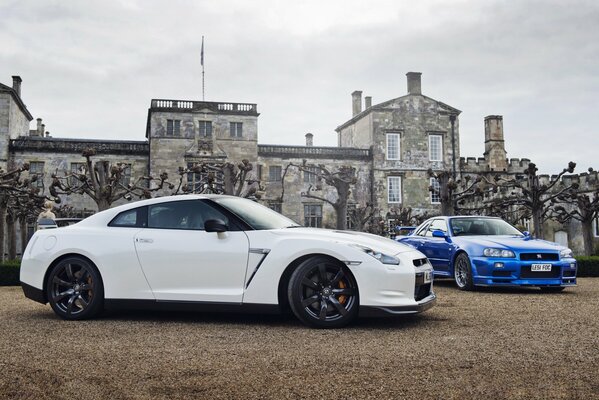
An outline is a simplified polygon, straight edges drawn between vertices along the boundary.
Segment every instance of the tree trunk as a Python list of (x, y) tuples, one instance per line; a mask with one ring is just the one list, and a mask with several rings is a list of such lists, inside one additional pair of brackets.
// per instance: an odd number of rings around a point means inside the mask
[(336, 214), (336, 228), (339, 230), (346, 230), (347, 228), (347, 202), (343, 202), (341, 205), (339, 201), (335, 207), (334, 207)]
[(20, 218), (20, 226), (21, 246), (21, 257), (23, 257), (28, 241), (27, 220), (24, 216)]
[(593, 220), (591, 219), (589, 220), (581, 221), (584, 247), (584, 256), (591, 256), (594, 250), (593, 229)]
[(5, 252), (6, 246), (5, 248), (6, 240), (6, 222), (7, 210), (6, 206), (4, 206), (0, 205), (0, 260), (3, 261), (5, 260)]
[(96, 203), (97, 203), (99, 213), (101, 211), (102, 211), (106, 210), (110, 208), (111, 204), (109, 201), (109, 200), (103, 198), (99, 198)]
[(7, 221), (8, 237), (8, 260), (12, 260), (16, 259), (16, 227), (14, 217), (9, 216)]
[(532, 214), (533, 220), (533, 227), (534, 231), (533, 232), (534, 236), (538, 239), (544, 239), (543, 231), (542, 226), (541, 219), (541, 211), (543, 210), (533, 210)]

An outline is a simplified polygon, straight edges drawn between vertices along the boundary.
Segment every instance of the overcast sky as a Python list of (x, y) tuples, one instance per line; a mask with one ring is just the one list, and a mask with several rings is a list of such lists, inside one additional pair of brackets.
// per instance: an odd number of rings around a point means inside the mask
[(260, 144), (304, 144), (307, 131), (313, 133), (315, 146), (336, 146), (335, 128), (351, 117), (351, 91), (362, 90), (375, 104), (407, 94), (406, 71), (422, 72), (422, 93), (461, 110), (460, 123), (461, 156), (481, 157), (484, 150), (484, 116), (503, 115), (508, 158), (531, 158), (543, 173), (557, 173), (571, 160), (578, 162), (577, 172), (584, 172), (590, 165), (599, 170), (599, 1), (448, 1), (347, 1), (149, 1), (145, 0), (55, 1), (0, 0), (0, 82), (11, 86), (11, 75), (19, 75), (23, 78), (22, 96), (34, 118), (41, 117), (53, 137), (67, 137), (144, 140), (148, 106), (152, 98), (202, 100), (200, 53), (201, 37), (205, 35), (206, 100), (258, 103)]

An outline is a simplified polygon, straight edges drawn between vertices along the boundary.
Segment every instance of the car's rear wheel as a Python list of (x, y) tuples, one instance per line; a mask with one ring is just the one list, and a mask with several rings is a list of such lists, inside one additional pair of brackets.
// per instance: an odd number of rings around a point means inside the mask
[(551, 293), (556, 293), (561, 292), (566, 288), (564, 287), (540, 287), (541, 291)]
[(49, 274), (46, 287), (46, 291), (49, 303), (56, 314), (65, 319), (76, 320), (91, 318), (97, 315), (101, 312), (103, 307), (104, 293), (102, 281), (99, 273), (96, 267), (88, 260), (82, 257), (73, 256), (63, 259), (54, 266)]
[(315, 256), (304, 261), (293, 273), (290, 279), (288, 289), (288, 296), (291, 309), (298, 319), (308, 326), (320, 328), (336, 328), (344, 326), (350, 323), (357, 317), (359, 304), (358, 287), (350, 271), (345, 266), (326, 257)]
[(454, 262), (454, 279), (459, 289), (467, 291), (469, 290), (473, 290), (474, 288), (471, 265), (468, 255), (465, 253), (459, 253)]

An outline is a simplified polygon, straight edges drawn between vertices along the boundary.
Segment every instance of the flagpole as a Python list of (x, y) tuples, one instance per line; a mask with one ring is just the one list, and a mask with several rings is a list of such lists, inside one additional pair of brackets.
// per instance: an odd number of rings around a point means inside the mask
[(201, 58), (202, 72), (202, 101), (205, 101), (205, 79), (204, 60), (204, 36), (202, 36)]

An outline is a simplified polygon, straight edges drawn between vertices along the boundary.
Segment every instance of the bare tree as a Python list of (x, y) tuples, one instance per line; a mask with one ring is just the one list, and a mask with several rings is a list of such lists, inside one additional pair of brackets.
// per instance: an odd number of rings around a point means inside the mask
[(581, 222), (584, 248), (584, 255), (588, 256), (592, 255), (594, 250), (593, 231), (593, 221), (599, 217), (599, 186), (598, 173), (589, 167), (589, 174), (587, 178), (587, 187), (583, 188), (580, 186), (571, 186), (567, 192), (557, 198), (560, 204), (554, 206), (554, 213), (557, 220), (564, 223), (574, 219)]
[(434, 172), (431, 168), (427, 172), (429, 177), (435, 179), (438, 184), (429, 186), (429, 191), (439, 197), (441, 209), (441, 215), (448, 216), (455, 215), (457, 211), (461, 211), (459, 205), (464, 203), (469, 199), (473, 199), (477, 196), (482, 195), (482, 185), (488, 180), (481, 174), (477, 174), (474, 178), (469, 174), (458, 180), (454, 180), (451, 172), (447, 171)]
[[(132, 183), (126, 183), (124, 179), (127, 164), (118, 162), (113, 164), (105, 160), (94, 161), (92, 158), (96, 155), (96, 149), (87, 147), (82, 154), (86, 161), (85, 166), (79, 171), (67, 172), (63, 177), (53, 173), (49, 191), (52, 197), (57, 198), (61, 194), (80, 194), (89, 196), (96, 203), (99, 212), (108, 209), (116, 201), (120, 199), (130, 200), (135, 197), (140, 198), (152, 198), (152, 192), (161, 190), (165, 185), (174, 188), (173, 184), (167, 183), (168, 175), (164, 172), (157, 178), (146, 176), (139, 177)], [(152, 187), (152, 182), (156, 184)]]
[[(320, 200), (331, 205), (335, 211), (336, 215), (336, 228), (342, 230), (347, 229), (347, 210), (348, 200), (351, 193), (351, 186), (355, 184), (357, 180), (355, 168), (350, 166), (340, 166), (337, 171), (332, 171), (323, 165), (309, 166), (304, 159), (301, 165), (289, 163), (285, 170), (292, 166), (305, 173), (314, 174), (318, 182), (323, 182), (335, 189), (337, 194), (337, 199), (333, 201), (321, 196), (315, 194), (314, 192), (320, 190), (320, 187), (310, 183), (307, 191), (301, 193), (302, 197), (310, 198)], [(284, 186), (284, 179), (281, 184)]]
[(260, 185), (260, 181), (254, 177), (251, 173), (253, 166), (246, 158), (239, 163), (235, 164), (228, 162), (199, 162), (185, 168), (179, 167), (179, 181), (172, 194), (185, 193), (205, 193), (224, 194), (242, 197), (259, 199), (262, 195), (263, 190)]

